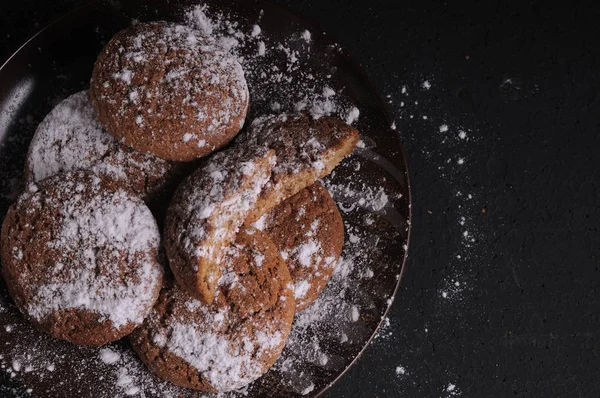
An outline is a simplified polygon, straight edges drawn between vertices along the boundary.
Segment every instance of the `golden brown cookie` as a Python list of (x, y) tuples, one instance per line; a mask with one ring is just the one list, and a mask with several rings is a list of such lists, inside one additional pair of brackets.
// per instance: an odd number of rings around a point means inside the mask
[(208, 304), (213, 300), (217, 282), (221, 276), (224, 251), (235, 239), (235, 235), (255, 203), (263, 186), (269, 178), (275, 159), (273, 151), (260, 148), (234, 146), (213, 155), (205, 162), (178, 187), (167, 211), (164, 235), (166, 252), (170, 266), (178, 283), (192, 295)]
[(265, 186), (256, 204), (248, 216), (247, 223), (254, 222), (270, 209), (331, 172), (345, 156), (351, 153), (359, 139), (358, 131), (339, 119), (327, 116), (316, 119), (309, 115), (303, 113), (291, 115), (266, 116), (254, 120), (248, 132), (241, 136), (236, 140), (239, 145), (266, 147), (274, 150), (277, 157), (277, 165), (273, 168), (270, 180)]
[(333, 273), (334, 267), (341, 254), (344, 241), (344, 226), (342, 218), (336, 205), (329, 193), (320, 182), (316, 182), (283, 202), (264, 215), (254, 226), (266, 232), (276, 245), (282, 257), (287, 263), (294, 286), (296, 305), (296, 312), (301, 311), (314, 301), (325, 287)]
[(153, 203), (164, 193), (178, 166), (173, 162), (167, 161), (151, 154), (137, 152), (119, 143), (105, 130), (97, 119), (89, 100), (89, 92), (85, 90), (71, 95), (56, 106), (44, 119), (38, 127), (30, 145), (26, 160), (25, 173), (26, 183), (36, 182), (61, 172), (76, 170), (89, 170), (101, 176), (112, 180), (118, 185), (133, 191), (148, 203)]
[(138, 23), (116, 34), (100, 53), (95, 64), (90, 85), (91, 100), (99, 119), (113, 136), (135, 150), (152, 153), (164, 159), (176, 161), (187, 161), (204, 156), (226, 145), (242, 128), (248, 107), (249, 95), (243, 71), (237, 60), (231, 55), (221, 50), (208, 38), (190, 27), (165, 22)]
[(225, 269), (219, 281), (215, 300), (209, 305), (193, 298), (173, 282), (162, 290), (157, 304), (141, 327), (135, 330), (130, 337), (134, 349), (146, 365), (160, 377), (180, 386), (207, 391), (228, 391), (240, 388), (258, 378), (268, 370), (280, 355), (291, 328), (294, 315), (294, 296), (287, 266), (266, 234), (252, 228), (241, 230), (235, 243), (228, 248), (224, 264)]
[(37, 328), (57, 338), (83, 345), (99, 346), (125, 336), (141, 323), (155, 302), (162, 284), (163, 269), (159, 261), (160, 234), (154, 218), (145, 204), (130, 192), (90, 172), (76, 171), (56, 175), (37, 183), (32, 183), (11, 207), (2, 225), (1, 242), (2, 273), (10, 294), (21, 311)]

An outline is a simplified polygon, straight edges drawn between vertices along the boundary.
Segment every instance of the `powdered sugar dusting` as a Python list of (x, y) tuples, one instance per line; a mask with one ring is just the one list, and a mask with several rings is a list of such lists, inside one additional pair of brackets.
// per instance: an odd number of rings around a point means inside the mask
[[(39, 285), (32, 289), (32, 296), (27, 307), (29, 315), (40, 320), (58, 310), (78, 308), (97, 313), (108, 319), (118, 328), (130, 322), (139, 323), (145, 314), (141, 309), (151, 306), (156, 284), (161, 281), (162, 270), (154, 256), (158, 248), (160, 237), (156, 223), (149, 210), (139, 202), (131, 199), (131, 195), (122, 188), (113, 193), (99, 189), (97, 176), (92, 178), (97, 184), (84, 188), (80, 179), (73, 174), (66, 174), (55, 196), (47, 197), (45, 192), (32, 183), (17, 205), (36, 206), (43, 202), (57, 209), (57, 218), (60, 228), (54, 239), (48, 242), (48, 247), (68, 256), (76, 255), (75, 265), (63, 270), (63, 262), (71, 262), (61, 258), (45, 271), (54, 275), (57, 282)], [(118, 258), (124, 254), (137, 258), (138, 267), (134, 267), (128, 279), (121, 280), (115, 276), (120, 272), (112, 268), (119, 263)], [(84, 200), (76, 193), (88, 189), (93, 192), (91, 199)], [(41, 264), (29, 264), (33, 267), (41, 267)]]
[(46, 117), (37, 129), (30, 145), (27, 160), (27, 168), (29, 181), (38, 181), (61, 172), (85, 169), (122, 182), (124, 186), (135, 189), (138, 179), (144, 181), (139, 194), (146, 196), (160, 189), (172, 166), (170, 163), (151, 154), (135, 153), (119, 144), (101, 125), (95, 115), (89, 100), (89, 92), (85, 90), (72, 95), (56, 106)]
[(302, 280), (295, 283), (294, 288), (294, 295), (296, 299), (300, 299), (305, 297), (310, 287), (310, 283), (306, 280)]

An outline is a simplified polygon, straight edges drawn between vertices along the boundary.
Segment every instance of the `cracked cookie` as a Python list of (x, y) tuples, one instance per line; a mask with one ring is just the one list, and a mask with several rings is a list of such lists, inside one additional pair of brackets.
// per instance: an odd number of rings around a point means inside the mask
[(164, 235), (166, 252), (170, 266), (178, 283), (192, 295), (206, 303), (211, 303), (214, 297), (216, 284), (221, 275), (224, 251), (235, 239), (236, 234), (254, 205), (264, 184), (268, 180), (275, 158), (273, 151), (255, 147), (234, 147), (214, 154), (193, 173), (177, 188), (167, 212)]

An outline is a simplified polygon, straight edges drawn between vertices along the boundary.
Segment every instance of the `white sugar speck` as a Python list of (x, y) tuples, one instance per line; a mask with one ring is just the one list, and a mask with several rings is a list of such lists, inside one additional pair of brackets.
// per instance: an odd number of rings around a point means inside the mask
[(252, 37), (255, 37), (261, 34), (261, 30), (260, 26), (256, 25), (253, 25), (253, 28), (251, 34)]
[(448, 294), (447, 292), (442, 292), (442, 296), (443, 298), (447, 298)]
[(128, 388), (125, 392), (125, 394), (129, 396), (138, 394), (140, 391), (140, 389), (138, 387), (134, 386), (135, 387)]
[(422, 83), (422, 87), (427, 90), (431, 88), (431, 85), (429, 81), (426, 80)]
[(465, 162), (463, 158), (459, 158), (457, 162), (459, 165), (465, 164), (463, 163)]
[(449, 384), (446, 390), (446, 391), (450, 392), (455, 390), (456, 386), (453, 384)]
[(337, 93), (334, 90), (327, 86), (325, 86), (323, 90), (323, 95), (327, 98), (335, 95)]
[(348, 113), (346, 117), (346, 123), (350, 125), (356, 120), (357, 120), (360, 114), (360, 112), (358, 108), (354, 107), (352, 107)]
[(353, 305), (351, 308), (350, 316), (350, 320), (354, 322), (358, 321), (359, 317), (359, 311), (357, 306)]
[(21, 363), (17, 360), (13, 360), (12, 365), (12, 369), (17, 372), (20, 371), (21, 367)]
[(102, 361), (106, 364), (113, 364), (119, 361), (121, 356), (119, 353), (109, 348), (104, 348), (100, 350), (100, 357)]
[(448, 127), (445, 123), (443, 126), (442, 124), (439, 128), (439, 131), (442, 132), (446, 132), (448, 131)]
[(294, 291), (295, 299), (297, 299), (305, 297), (310, 287), (310, 285), (308, 281), (300, 281), (295, 284)]
[(406, 372), (404, 367), (400, 366), (396, 367), (396, 371), (395, 369), (397, 375), (404, 375)]
[(264, 56), (266, 51), (265, 43), (262, 41), (261, 40), (258, 44), (258, 55), (260, 56)]
[(460, 132), (459, 130), (459, 135), (458, 135), (460, 139), (466, 139), (467, 135), (466, 132), (461, 130)]
[(313, 391), (315, 387), (314, 384), (315, 383), (310, 382), (312, 383), (301, 392), (302, 395), (306, 395)]
[(311, 40), (311, 33), (307, 30), (306, 30), (302, 33), (301, 37), (307, 42), (310, 42)]

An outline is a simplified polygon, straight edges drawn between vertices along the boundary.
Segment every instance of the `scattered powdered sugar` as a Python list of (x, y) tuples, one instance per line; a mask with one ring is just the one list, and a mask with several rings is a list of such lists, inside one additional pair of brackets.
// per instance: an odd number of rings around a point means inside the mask
[[(313, 375), (325, 370), (336, 369), (345, 362), (338, 352), (345, 350), (371, 333), (366, 325), (373, 311), (372, 301), (355, 289), (360, 284), (366, 292), (368, 283), (374, 275), (372, 270), (381, 267), (394, 267), (399, 272), (402, 258), (397, 263), (385, 265), (376, 259), (382, 254), (381, 235), (370, 231), (368, 227), (382, 217), (376, 213), (365, 213), (365, 217), (357, 223), (346, 223), (346, 232), (355, 238), (346, 240), (342, 256), (336, 264), (331, 280), (319, 297), (305, 310), (296, 314), (294, 325), (283, 354), (274, 367), (290, 385), (294, 392), (301, 394), (305, 391), (313, 392)], [(324, 185), (337, 187), (337, 192), (331, 192), (340, 206), (347, 199), (344, 195), (345, 187), (351, 185), (350, 181), (335, 183), (335, 175), (325, 178)], [(386, 229), (390, 239), (397, 239), (397, 229)], [(343, 163), (340, 167), (353, 169), (353, 162)], [(372, 204), (365, 198), (364, 208), (373, 208)], [(332, 344), (332, 336), (337, 341)], [(371, 195), (370, 200), (374, 199), (375, 195)], [(354, 212), (360, 211), (355, 207)]]
[[(359, 112), (342, 90), (332, 86), (335, 70), (327, 68), (327, 59), (320, 63), (320, 69), (314, 68), (306, 61), (315, 56), (328, 56), (324, 54), (314, 54), (312, 46), (311, 31), (305, 30), (282, 41), (275, 40), (256, 23), (250, 28), (250, 32), (246, 31), (230, 16), (214, 11), (202, 4), (190, 9), (186, 14), (186, 20), (188, 24), (212, 35), (216, 44), (224, 50), (236, 56), (244, 68), (246, 79), (252, 93), (253, 108), (263, 113), (272, 110), (285, 112), (296, 111), (308, 111), (316, 118), (328, 115), (336, 115), (350, 123), (354, 122), (358, 117)], [(324, 91), (327, 86), (334, 91)]]
[[(381, 358), (382, 363), (403, 363), (390, 369), (402, 377), (394, 378), (394, 390), (407, 396), (419, 395), (423, 390), (416, 388), (412, 377), (420, 379), (427, 378), (431, 370), (422, 365), (423, 350), (414, 348), (429, 346), (451, 327), (458, 333), (467, 333), (471, 326), (460, 319), (464, 313), (478, 311), (477, 300), (473, 300), (478, 273), (485, 267), (490, 256), (482, 242), (486, 237), (485, 231), (491, 230), (486, 223), (486, 206), (481, 201), (482, 183), (473, 178), (479, 174), (478, 169), (485, 168), (489, 159), (481, 159), (478, 138), (482, 133), (472, 128), (474, 122), (466, 115), (451, 115), (440, 101), (443, 84), (425, 86), (423, 78), (420, 74), (410, 82), (399, 82), (391, 88), (388, 96), (391, 109), (396, 119), (393, 124), (405, 144), (413, 167), (425, 182), (436, 182), (437, 190), (447, 194), (433, 198), (429, 186), (415, 185), (420, 200), (420, 208), (416, 210), (423, 230), (439, 229), (442, 222), (444, 226), (444, 242), (437, 256), (445, 259), (442, 266), (429, 262), (413, 264), (426, 271), (413, 274), (433, 279), (436, 283), (433, 289), (418, 286), (411, 290), (425, 292), (424, 302), (432, 303), (431, 309), (411, 320), (415, 325), (400, 325), (392, 320), (390, 328), (383, 326), (374, 342), (372, 357)], [(461, 395), (455, 363), (450, 361), (440, 363), (436, 371), (439, 375), (437, 384), (428, 386), (438, 396), (447, 397)], [(429, 255), (433, 247), (427, 243), (431, 239), (441, 238), (440, 234), (429, 237), (415, 247), (417, 257), (421, 260)], [(375, 373), (360, 373), (367, 383), (376, 378)], [(407, 339), (406, 327), (415, 335)], [(412, 309), (405, 313), (418, 314)], [(422, 203), (429, 203), (426, 208)]]

